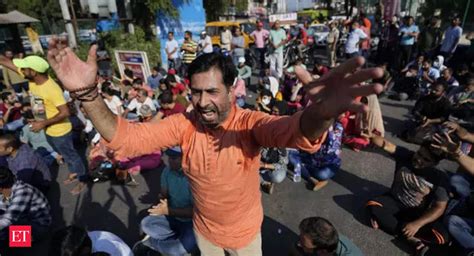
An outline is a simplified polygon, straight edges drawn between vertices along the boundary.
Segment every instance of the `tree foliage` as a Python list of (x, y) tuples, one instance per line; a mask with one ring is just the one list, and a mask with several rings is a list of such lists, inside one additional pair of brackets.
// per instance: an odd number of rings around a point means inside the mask
[(7, 12), (17, 10), (30, 16), (40, 20), (42, 26), (37, 27), (40, 31), (40, 32), (48, 34), (54, 33), (58, 33), (58, 22), (62, 20), (62, 16), (60, 6), (58, 0), (3, 0), (3, 9)]
[[(454, 1), (450, 0), (432, 0), (424, 2), (426, 3), (422, 6), (421, 11), (424, 17), (431, 17), (437, 8), (441, 10), (441, 18), (445, 21), (449, 22), (449, 18), (454, 15), (458, 15), (462, 19), (466, 10), (468, 0), (458, 0)], [(474, 10), (474, 2), (471, 1), (471, 5), (468, 11), (467, 21), (474, 21), (474, 17), (472, 14)]]
[[(231, 4), (232, 0), (203, 0), (203, 5), (206, 11), (206, 17), (207, 21), (214, 21), (219, 20), (219, 16), (223, 15), (227, 13)], [(247, 11), (248, 7), (248, 0), (235, 0), (235, 8), (237, 13), (242, 13)]]
[[(151, 66), (154, 66), (161, 62), (160, 51), (160, 43), (157, 39), (145, 40), (145, 33), (143, 29), (137, 27), (135, 30), (135, 34), (124, 33), (123, 31), (119, 30), (100, 34), (100, 38), (103, 39), (108, 53), (112, 60), (113, 65), (114, 69), (119, 70), (115, 59), (114, 50), (130, 50), (143, 51), (147, 53), (148, 60)], [(89, 46), (88, 44), (81, 44), (76, 52), (81, 59), (86, 60), (88, 54)]]

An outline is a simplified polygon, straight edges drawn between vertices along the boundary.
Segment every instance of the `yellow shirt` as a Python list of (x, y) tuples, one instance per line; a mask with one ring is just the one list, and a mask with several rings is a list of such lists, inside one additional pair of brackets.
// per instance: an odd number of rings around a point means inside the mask
[[(32, 109), (36, 119), (51, 119), (59, 113), (58, 107), (66, 104), (62, 89), (59, 86), (53, 79), (49, 78), (44, 84), (40, 85), (30, 81), (29, 84), (29, 88), (31, 96), (31, 103)], [(72, 125), (67, 117), (64, 120), (56, 124), (54, 124), (46, 128), (46, 134), (53, 137), (59, 137), (64, 135), (68, 133), (72, 130)]]

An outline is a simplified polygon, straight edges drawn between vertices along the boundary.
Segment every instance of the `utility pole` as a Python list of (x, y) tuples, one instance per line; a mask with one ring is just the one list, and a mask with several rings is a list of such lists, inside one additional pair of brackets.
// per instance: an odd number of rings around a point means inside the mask
[(60, 5), (64, 21), (68, 38), (69, 47), (74, 48), (78, 47), (77, 46), (77, 42), (76, 40), (74, 28), (72, 23), (68, 7), (67, 0), (59, 0)]

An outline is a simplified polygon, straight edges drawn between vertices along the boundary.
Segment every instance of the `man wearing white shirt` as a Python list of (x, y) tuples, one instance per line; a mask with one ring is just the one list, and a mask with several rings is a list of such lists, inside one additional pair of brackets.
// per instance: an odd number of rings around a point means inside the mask
[(356, 20), (352, 25), (352, 30), (349, 34), (345, 47), (346, 58), (348, 58), (349, 59), (360, 55), (359, 50), (360, 43), (365, 40), (367, 40), (368, 36), (359, 28), (359, 24)]
[(206, 53), (212, 53), (213, 51), (211, 37), (207, 35), (205, 31), (203, 31), (202, 30), (200, 39), (198, 43), (200, 51), (205, 54)]
[[(141, 115), (140, 112), (140, 108), (144, 105), (148, 105), (152, 111), (152, 112), (156, 112), (156, 108), (151, 98), (150, 98), (145, 90), (139, 90), (137, 96), (137, 97), (130, 101), (130, 102), (124, 112), (123, 116), (129, 119), (135, 119), (136, 117)], [(130, 115), (128, 114), (132, 111), (136, 111), (136, 115)]]
[(169, 32), (168, 35), (168, 40), (165, 45), (165, 50), (167, 55), (168, 63), (168, 68), (172, 68), (176, 69), (178, 64), (178, 51), (179, 47), (178, 43), (174, 38), (174, 34), (173, 32)]

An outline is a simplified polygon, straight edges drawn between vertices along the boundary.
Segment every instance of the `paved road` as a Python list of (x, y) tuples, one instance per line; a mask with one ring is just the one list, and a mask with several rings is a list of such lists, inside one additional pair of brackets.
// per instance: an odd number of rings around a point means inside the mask
[[(322, 216), (332, 221), (339, 231), (353, 240), (366, 255), (409, 255), (406, 247), (381, 231), (374, 231), (366, 225), (364, 203), (371, 197), (385, 192), (390, 185), (393, 177), (394, 162), (380, 151), (373, 149), (357, 153), (344, 147), (342, 154), (343, 164), (336, 176), (325, 188), (318, 192), (313, 192), (306, 189), (304, 183), (293, 183), (289, 178), (277, 186), (273, 195), (262, 194), (265, 217), (262, 228), (264, 256), (285, 255), (290, 245), (297, 240), (298, 224), (304, 218), (310, 216)], [(140, 187), (129, 187), (112, 184), (110, 182), (95, 184), (79, 196), (69, 195), (70, 186), (65, 186), (60, 182), (65, 179), (67, 174), (65, 167), (61, 166), (56, 179), (59, 183), (55, 184), (49, 196), (53, 210), (54, 224), (55, 228), (74, 223), (85, 226), (90, 230), (108, 230), (122, 237), (131, 247), (140, 237), (139, 223), (150, 204), (155, 202), (159, 189), (160, 170), (148, 171), (137, 177)], [(381, 104), (387, 131), (386, 137), (398, 144), (414, 149), (414, 145), (409, 145), (392, 136), (403, 128), (403, 121), (414, 102), (404, 103), (383, 99)], [(19, 255), (47, 255), (47, 243), (43, 242), (27, 252), (21, 250)], [(453, 170), (453, 163), (443, 162), (442, 167)]]

